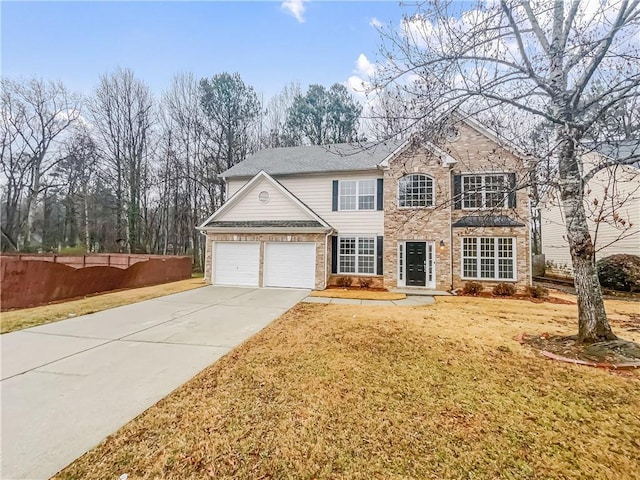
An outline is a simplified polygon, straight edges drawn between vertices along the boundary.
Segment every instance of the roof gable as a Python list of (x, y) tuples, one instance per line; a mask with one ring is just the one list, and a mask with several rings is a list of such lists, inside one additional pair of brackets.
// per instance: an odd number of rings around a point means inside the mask
[(203, 229), (210, 227), (213, 222), (219, 225), (230, 225), (237, 223), (261, 221), (267, 226), (275, 222), (294, 225), (311, 222), (315, 222), (321, 228), (331, 228), (329, 225), (283, 186), (264, 171), (260, 171), (198, 228)]

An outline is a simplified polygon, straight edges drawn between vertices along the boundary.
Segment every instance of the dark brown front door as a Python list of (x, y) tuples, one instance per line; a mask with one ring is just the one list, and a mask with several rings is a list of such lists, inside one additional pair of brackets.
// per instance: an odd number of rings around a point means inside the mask
[(406, 286), (426, 286), (426, 281), (425, 269), (426, 261), (426, 242), (406, 242)]

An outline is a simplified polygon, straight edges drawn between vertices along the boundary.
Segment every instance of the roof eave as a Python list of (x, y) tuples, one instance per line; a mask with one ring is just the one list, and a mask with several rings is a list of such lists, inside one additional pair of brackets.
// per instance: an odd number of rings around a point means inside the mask
[(198, 227), (199, 230), (205, 233), (225, 233), (229, 234), (238, 233), (329, 233), (333, 231), (333, 228), (321, 227), (262, 227), (255, 226), (251, 227)]

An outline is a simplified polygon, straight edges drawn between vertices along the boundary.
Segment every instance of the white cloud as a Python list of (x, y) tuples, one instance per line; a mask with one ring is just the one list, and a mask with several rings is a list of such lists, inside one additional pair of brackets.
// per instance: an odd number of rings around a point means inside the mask
[(354, 72), (360, 76), (372, 78), (375, 73), (376, 68), (374, 64), (369, 61), (365, 54), (361, 53), (356, 61), (356, 68)]
[(383, 27), (383, 26), (382, 22), (375, 17), (374, 17), (370, 19), (369, 25), (375, 28), (379, 28)]
[(305, 8), (304, 4), (305, 0), (284, 0), (281, 5), (282, 10), (283, 9), (296, 18), (298, 22), (303, 23), (305, 20), (304, 16)]

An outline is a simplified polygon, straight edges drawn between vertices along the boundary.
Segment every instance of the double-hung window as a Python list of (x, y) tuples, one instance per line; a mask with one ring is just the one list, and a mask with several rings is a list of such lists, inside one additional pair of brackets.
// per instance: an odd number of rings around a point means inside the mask
[(374, 275), (376, 266), (376, 237), (338, 237), (338, 273), (343, 274), (350, 273), (357, 274)]
[(467, 209), (488, 208), (508, 208), (508, 198), (509, 182), (506, 174), (485, 174), (483, 175), (462, 175), (462, 182), (463, 208)]
[(398, 186), (398, 207), (430, 207), (434, 205), (434, 189), (433, 180), (430, 176), (419, 174), (410, 174), (399, 179)]
[(376, 210), (376, 179), (370, 179), (368, 180), (343, 180), (339, 182), (339, 210)]
[(462, 239), (462, 277), (466, 279), (509, 280), (516, 280), (515, 263), (515, 239), (511, 237), (466, 237)]

